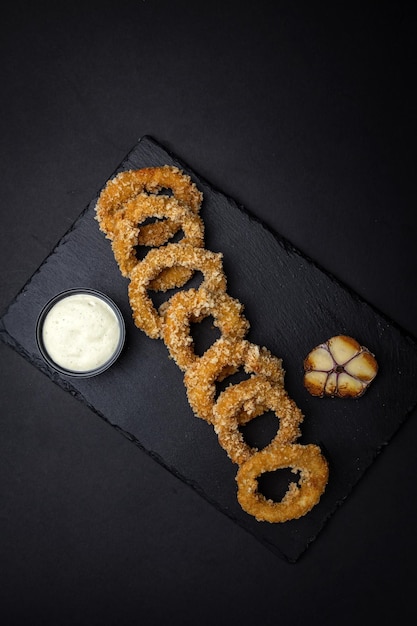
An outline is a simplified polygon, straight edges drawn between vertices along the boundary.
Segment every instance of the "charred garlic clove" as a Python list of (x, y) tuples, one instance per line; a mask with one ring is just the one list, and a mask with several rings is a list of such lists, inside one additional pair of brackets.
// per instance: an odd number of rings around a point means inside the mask
[(321, 397), (326, 396), (348, 398), (356, 398), (361, 396), (375, 377), (378, 370), (378, 365), (374, 356), (367, 348), (362, 346), (354, 339), (348, 336), (339, 335), (329, 339), (312, 350), (304, 361), (304, 385), (311, 395)]

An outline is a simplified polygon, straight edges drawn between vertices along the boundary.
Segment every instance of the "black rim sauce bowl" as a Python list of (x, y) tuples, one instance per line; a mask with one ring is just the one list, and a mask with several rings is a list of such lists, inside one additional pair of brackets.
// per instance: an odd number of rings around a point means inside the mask
[[(126, 332), (124, 319), (118, 307), (108, 296), (101, 292), (93, 289), (83, 288), (74, 288), (59, 293), (49, 300), (42, 309), (38, 317), (36, 327), (36, 339), (39, 350), (43, 358), (48, 365), (59, 373), (72, 377), (85, 378), (97, 376), (111, 367), (119, 357), (124, 346)], [(117, 319), (119, 327), (119, 337), (117, 345), (111, 356), (99, 366), (88, 370), (76, 370), (68, 369), (55, 362), (48, 353), (44, 344), (43, 337), (43, 328), (44, 322), (48, 314), (55, 305), (60, 301), (70, 296), (80, 294), (85, 294), (101, 300), (110, 307)]]

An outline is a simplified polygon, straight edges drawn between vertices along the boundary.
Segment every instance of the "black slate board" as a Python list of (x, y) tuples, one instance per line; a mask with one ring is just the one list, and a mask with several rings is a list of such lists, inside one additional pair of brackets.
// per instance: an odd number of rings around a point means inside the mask
[[(128, 281), (121, 277), (108, 242), (100, 232), (94, 217), (94, 207), (99, 192), (8, 308), (0, 321), (0, 336), (54, 381), (84, 402), (95, 412), (122, 432), (169, 470), (271, 549), (289, 561), (295, 562), (323, 527), (326, 521), (350, 492), (417, 403), (417, 348), (414, 340), (244, 210), (231, 199), (214, 189), (187, 166), (149, 137), (143, 137), (116, 171), (173, 163), (188, 172), (205, 195), (201, 212), (206, 228), (206, 248), (223, 253), (229, 293), (245, 304), (245, 313), (251, 324), (248, 340), (266, 346), (284, 361), (287, 389), (305, 414), (301, 442), (320, 444), (330, 464), (330, 479), (326, 492), (319, 504), (304, 518), (279, 525), (257, 522), (241, 510), (236, 499), (235, 468), (219, 445), (211, 427), (193, 416), (187, 401), (181, 372), (170, 358), (163, 343), (149, 339), (133, 325), (127, 294)], [(73, 287), (91, 287), (107, 293), (120, 307), (127, 324), (126, 346), (117, 364), (101, 376), (90, 379), (73, 379), (51, 372), (39, 356), (35, 340), (36, 319), (45, 302), (57, 292)], [(302, 360), (314, 346), (332, 336), (341, 333), (351, 335), (374, 352), (380, 365), (378, 377), (360, 400), (319, 399), (309, 396), (302, 384)]]

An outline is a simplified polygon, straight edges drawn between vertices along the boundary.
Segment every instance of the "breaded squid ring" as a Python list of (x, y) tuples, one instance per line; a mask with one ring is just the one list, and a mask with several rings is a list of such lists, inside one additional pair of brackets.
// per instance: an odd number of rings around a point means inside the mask
[(231, 460), (239, 465), (248, 460), (259, 449), (251, 447), (245, 440), (239, 426), (245, 423), (269, 410), (274, 412), (279, 421), (277, 433), (268, 446), (273, 442), (286, 443), (292, 443), (300, 436), (301, 432), (299, 427), (303, 420), (303, 414), (282, 386), (260, 376), (255, 376), (238, 384), (229, 387), (221, 393), (214, 407), (214, 429), (218, 437), (219, 443), (226, 452)]
[[(326, 487), (329, 473), (327, 461), (322, 454), (319, 447), (313, 444), (304, 445), (300, 444), (284, 444), (274, 441), (270, 446), (253, 455), (239, 467), (236, 477), (238, 489), (237, 498), (240, 505), (248, 514), (254, 516), (257, 521), (264, 521), (272, 523), (279, 523), (299, 518), (309, 512), (319, 501)], [(287, 491), (279, 503), (265, 497), (259, 490), (258, 479), (261, 474), (286, 468), (290, 468), (295, 473), (300, 472), (298, 483), (290, 483)]]
[[(245, 339), (249, 324), (243, 313), (243, 305), (226, 293), (227, 282), (222, 263), (223, 255), (204, 249), (204, 227), (198, 216), (203, 196), (188, 176), (176, 167), (165, 165), (121, 172), (106, 184), (99, 197), (95, 209), (99, 228), (112, 243), (113, 252), (123, 276), (130, 279), (128, 293), (134, 324), (152, 339), (163, 338), (170, 354), (184, 374), (184, 382), (189, 403), (195, 415), (213, 425), (220, 444), (233, 462), (239, 465), (237, 474), (238, 500), (243, 510), (262, 521), (281, 522), (300, 517), (309, 511), (320, 499), (328, 481), (328, 466), (318, 446), (297, 444), (303, 415), (285, 390), (282, 361), (268, 350)], [(239, 427), (269, 410), (274, 411), (279, 421), (279, 427), (271, 442), (259, 452), (244, 441)], [(288, 467), (300, 475), (299, 484), (291, 483), (281, 501), (276, 503), (259, 492), (259, 475)], [(196, 356), (190, 326), (211, 315), (222, 335), (200, 356)], [(147, 291), (164, 291), (184, 286), (196, 270), (203, 273), (203, 281), (199, 289), (189, 288), (172, 296), (156, 309)], [(237, 383), (227, 378), (241, 369), (250, 377)], [(136, 258), (135, 248), (140, 245), (151, 248), (143, 260)], [(216, 398), (216, 383), (224, 381), (230, 385)], [(182, 228), (184, 235), (182, 241), (176, 244), (172, 239)], [(148, 223), (154, 217), (157, 221)]]
[[(101, 192), (95, 207), (96, 217), (100, 229), (109, 239), (113, 238), (118, 223), (123, 217), (126, 202), (136, 197), (139, 193), (146, 192), (150, 194), (156, 194), (165, 189), (171, 190), (175, 198), (188, 206), (193, 211), (198, 213), (202, 200), (202, 194), (191, 180), (189, 176), (174, 166), (165, 165), (161, 167), (151, 167), (121, 172), (109, 181)], [(148, 225), (147, 230), (149, 237), (154, 237), (163, 227), (165, 240), (168, 232), (169, 222), (162, 227), (159, 223)], [(176, 226), (173, 222), (169, 236), (172, 237), (175, 233)], [(142, 245), (148, 245), (148, 241), (143, 240)]]
[[(200, 288), (209, 291), (226, 291), (226, 278), (223, 270), (222, 253), (215, 253), (204, 248), (196, 248), (190, 245), (180, 244), (168, 244), (160, 248), (152, 249), (141, 263), (137, 264), (132, 271), (130, 277), (131, 281), (128, 288), (128, 293), (134, 321), (137, 327), (144, 331), (151, 338), (161, 338), (162, 332), (163, 316), (159, 315), (147, 293), (150, 283), (165, 269), (170, 267), (179, 266), (202, 272), (204, 278)], [(160, 290), (164, 291), (169, 288), (161, 285)], [(164, 303), (164, 308), (168, 305)]]
[(229, 340), (220, 338), (194, 363), (185, 371), (184, 378), (188, 400), (192, 409), (196, 415), (210, 423), (214, 421), (213, 411), (216, 399), (216, 382), (224, 379), (242, 367), (247, 374), (260, 375), (283, 387), (284, 381), (284, 371), (282, 367), (282, 360), (275, 356), (265, 347), (261, 347), (246, 340)]
[[(180, 243), (202, 248), (204, 244), (204, 225), (199, 215), (172, 197), (161, 195), (149, 195), (141, 193), (127, 203), (123, 218), (117, 226), (112, 243), (112, 249), (120, 270), (123, 276), (129, 277), (134, 267), (140, 262), (136, 255), (136, 247), (142, 240), (140, 236), (143, 228), (141, 224), (148, 218), (153, 217), (160, 219), (167, 218), (178, 227), (178, 231), (182, 228), (184, 235)], [(160, 275), (149, 287), (157, 291), (162, 283), (170, 288), (181, 287), (191, 278), (193, 271), (184, 267), (171, 267), (163, 271)], [(167, 240), (162, 240), (159, 244), (153, 239), (153, 245), (159, 245), (165, 244)], [(167, 223), (167, 219), (160, 222), (161, 226)]]
[(241, 302), (222, 291), (218, 292), (191, 289), (186, 291), (181, 291), (172, 296), (164, 310), (163, 339), (171, 356), (182, 371), (184, 371), (199, 358), (194, 351), (194, 343), (190, 331), (190, 325), (201, 321), (209, 316), (213, 316), (213, 325), (219, 329), (223, 338), (230, 339), (242, 339), (246, 334), (249, 328), (249, 323), (242, 313), (244, 308)]

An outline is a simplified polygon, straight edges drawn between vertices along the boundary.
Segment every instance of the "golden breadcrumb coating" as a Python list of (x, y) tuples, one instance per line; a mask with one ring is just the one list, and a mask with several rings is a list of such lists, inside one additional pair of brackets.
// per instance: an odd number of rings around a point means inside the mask
[[(311, 444), (304, 445), (298, 444), (283, 444), (276, 441), (269, 446), (251, 457), (240, 466), (236, 478), (238, 489), (237, 499), (243, 509), (258, 520), (273, 523), (280, 523), (299, 518), (309, 512), (319, 501), (327, 485), (329, 473), (328, 464), (317, 445)], [(258, 480), (260, 475), (266, 472), (272, 472), (289, 467), (294, 473), (299, 473), (298, 483), (291, 482), (286, 493), (279, 503), (265, 497), (258, 489)]]
[[(185, 244), (168, 244), (160, 248), (152, 249), (143, 260), (134, 267), (130, 275), (130, 283), (128, 289), (129, 298), (133, 313), (133, 318), (136, 326), (145, 332), (150, 338), (158, 338), (162, 336), (163, 317), (156, 310), (147, 292), (152, 281), (159, 276), (163, 269), (179, 266), (202, 272), (204, 279), (199, 289), (210, 291), (226, 291), (226, 279), (223, 269), (221, 253), (215, 253), (203, 248), (198, 248)], [(171, 287), (167, 285), (161, 284), (158, 290), (165, 291)]]
[(249, 323), (243, 314), (243, 306), (239, 300), (233, 298), (224, 291), (210, 291), (199, 289), (190, 289), (176, 293), (168, 302), (164, 310), (163, 339), (172, 357), (180, 369), (184, 371), (199, 358), (194, 354), (194, 346), (192, 337), (190, 333), (190, 325), (201, 321), (209, 316), (213, 316), (213, 325), (219, 329), (223, 338), (231, 340), (241, 339), (245, 336), (249, 328)]
[[(181, 243), (200, 248), (204, 246), (204, 224), (199, 215), (188, 208), (173, 197), (161, 195), (149, 195), (141, 193), (127, 203), (123, 218), (115, 229), (115, 233), (111, 244), (114, 255), (123, 276), (128, 277), (138, 263), (136, 248), (142, 241), (141, 235), (143, 230), (151, 227), (158, 228), (158, 231), (154, 230), (151, 238), (148, 230), (145, 234), (147, 245), (152, 247), (164, 245), (169, 240), (172, 229), (176, 231), (182, 230), (184, 234)], [(164, 290), (182, 286), (193, 276), (193, 270), (180, 266), (165, 268), (150, 284), (151, 289), (158, 291), (162, 286)], [(162, 221), (142, 226), (143, 221), (152, 216)]]
[[(120, 172), (114, 178), (110, 179), (98, 198), (95, 210), (100, 229), (108, 238), (112, 239), (118, 223), (123, 218), (127, 203), (141, 193), (156, 194), (165, 189), (172, 191), (175, 198), (183, 203), (196, 213), (200, 210), (202, 199), (202, 194), (191, 180), (189, 176), (176, 167), (165, 165), (161, 167), (152, 167)], [(173, 228), (171, 235), (175, 234), (175, 228)], [(142, 245), (148, 245), (144, 241)]]
[(188, 400), (195, 414), (210, 423), (214, 421), (214, 409), (216, 393), (216, 382), (220, 382), (241, 368), (249, 375), (258, 374), (282, 386), (284, 382), (284, 371), (282, 367), (282, 361), (273, 355), (265, 347), (261, 347), (246, 340), (230, 340), (220, 337), (197, 361), (189, 366), (184, 375), (184, 383), (186, 387)]
[[(129, 279), (128, 294), (135, 325), (151, 338), (163, 340), (170, 356), (183, 373), (188, 401), (195, 415), (212, 425), (220, 444), (232, 462), (237, 464), (237, 496), (242, 509), (260, 521), (278, 523), (295, 519), (307, 513), (320, 499), (328, 481), (328, 466), (318, 446), (297, 444), (304, 415), (285, 390), (282, 360), (268, 350), (245, 339), (249, 326), (242, 303), (228, 294), (222, 254), (204, 248), (204, 224), (199, 215), (203, 196), (189, 176), (175, 167), (166, 165), (122, 172), (109, 181), (100, 195), (96, 205), (96, 217), (100, 229), (111, 242), (112, 249), (122, 275)], [(277, 431), (271, 442), (260, 451), (245, 442), (240, 427), (266, 412), (272, 410), (277, 418)], [(276, 471), (288, 467), (301, 475), (298, 484), (291, 483), (280, 503), (268, 499), (259, 491), (258, 478), (262, 473)], [(190, 326), (210, 316), (214, 324), (221, 336), (200, 356), (196, 356)], [(352, 363), (355, 377), (363, 381), (372, 365), (368, 360), (369, 355), (361, 351), (362, 360), (344, 362), (344, 374), (352, 376)], [(148, 291), (165, 291), (182, 287), (156, 309)], [(242, 369), (248, 378), (239, 382), (232, 382), (217, 396), (217, 383), (224, 381)], [(203, 273), (203, 280), (198, 289), (186, 286), (195, 271)], [(306, 377), (323, 372), (312, 372), (317, 362), (311, 354)], [(150, 248), (143, 260), (138, 258), (137, 246)], [(183, 238), (178, 244), (170, 240), (182, 230)], [(341, 352), (337, 345), (329, 349), (329, 354)], [(339, 392), (342, 380), (339, 374)]]
[(293, 442), (300, 436), (301, 432), (299, 427), (303, 420), (303, 415), (297, 405), (288, 395), (283, 386), (259, 375), (255, 375), (248, 379), (226, 388), (220, 395), (213, 409), (214, 421), (214, 428), (220, 444), (226, 451), (231, 461), (240, 465), (259, 450), (249, 447), (238, 427), (269, 410), (273, 411), (278, 419), (277, 433), (273, 440), (282, 443)]

